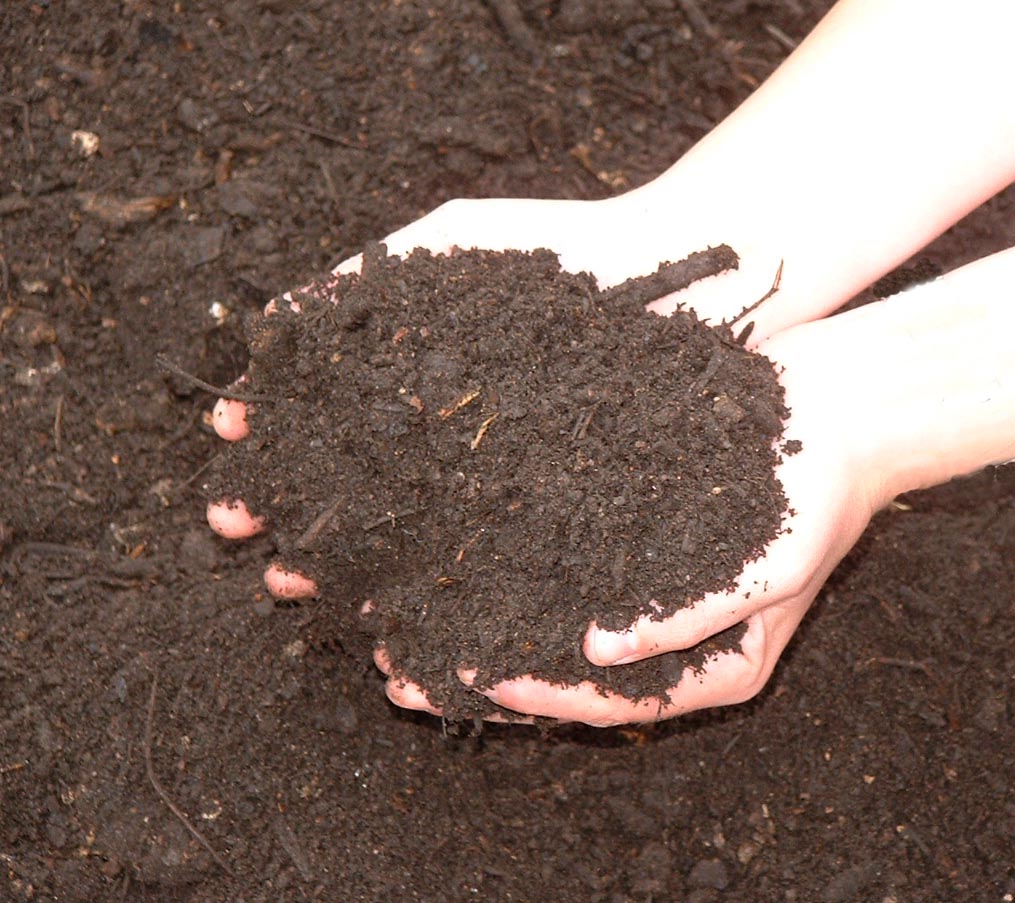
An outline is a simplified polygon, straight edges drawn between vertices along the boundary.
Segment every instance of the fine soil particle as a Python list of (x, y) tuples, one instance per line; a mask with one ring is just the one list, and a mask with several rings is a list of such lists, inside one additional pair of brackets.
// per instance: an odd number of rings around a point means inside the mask
[(666, 318), (643, 312), (643, 304), (691, 281), (736, 266), (736, 255), (724, 245), (601, 293), (591, 275), (562, 272), (553, 253), (459, 251), (445, 258), (418, 249), (403, 262), (376, 244), (365, 253), (362, 276), (328, 277), (293, 295), (300, 314), (283, 302), (279, 313), (253, 321), (245, 389), (258, 399), (249, 414), (252, 437), (230, 450), (209, 486), (212, 500), (241, 497), (276, 529), (281, 561), (311, 575), (348, 623), (369, 598), (368, 629), (383, 643), (396, 675), (416, 682), (450, 719), (487, 713), (493, 705), (456, 679), (457, 667), (475, 669), (478, 688), (527, 673), (559, 685), (588, 681), (632, 699), (665, 698), (687, 669), (736, 646), (744, 628), (738, 626), (687, 652), (663, 655), (625, 668), (595, 668), (581, 654), (581, 639), (591, 620), (608, 629), (625, 629), (641, 614), (661, 618), (711, 592), (725, 590), (778, 532), (786, 503), (774, 471), (783, 416), (782, 391), (770, 360), (742, 348), (726, 326), (710, 327), (685, 310)]

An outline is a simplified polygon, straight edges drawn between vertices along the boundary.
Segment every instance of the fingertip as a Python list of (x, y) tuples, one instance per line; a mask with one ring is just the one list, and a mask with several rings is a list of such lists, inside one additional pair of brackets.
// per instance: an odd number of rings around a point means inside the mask
[(457, 673), (458, 679), (465, 685), (471, 688), (474, 685), (477, 674), (477, 669), (473, 668), (458, 668)]
[(288, 599), (303, 599), (310, 598), (316, 595), (318, 591), (316, 583), (310, 578), (297, 572), (286, 570), (274, 562), (266, 570), (264, 574), (264, 582), (270, 593), (277, 598)]
[(212, 424), (217, 434), (223, 439), (229, 441), (237, 441), (247, 437), (250, 431), (246, 416), (247, 412), (246, 404), (230, 399), (220, 398), (215, 404), (212, 414)]
[(373, 659), (376, 667), (386, 675), (390, 675), (392, 670), (391, 662), (386, 649), (384, 646), (377, 646), (373, 652)]
[(601, 666), (607, 666), (630, 663), (638, 658), (638, 639), (634, 629), (622, 632), (605, 631), (594, 624), (587, 631), (582, 650), (591, 663)]
[(252, 515), (242, 499), (209, 503), (206, 512), (207, 521), (212, 530), (224, 537), (230, 539), (243, 539), (255, 535), (264, 529), (265, 523), (263, 518)]
[(433, 706), (425, 692), (418, 686), (410, 682), (399, 679), (389, 678), (386, 685), (386, 693), (390, 701), (403, 708), (427, 712), (432, 714), (439, 715), (441, 711)]

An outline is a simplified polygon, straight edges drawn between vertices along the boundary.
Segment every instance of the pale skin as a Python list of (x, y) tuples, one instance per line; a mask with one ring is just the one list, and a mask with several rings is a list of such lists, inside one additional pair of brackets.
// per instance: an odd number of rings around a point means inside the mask
[[(442, 253), (454, 247), (554, 249), (567, 269), (591, 271), (605, 287), (723, 241), (739, 251), (742, 268), (652, 305), (665, 314), (678, 302), (715, 321), (729, 320), (768, 291), (782, 261), (780, 290), (754, 312), (750, 345), (777, 363), (791, 413), (784, 432), (803, 443), (803, 452), (785, 457), (777, 470), (792, 511), (762, 557), (746, 566), (733, 593), (713, 595), (663, 621), (644, 618), (620, 634), (590, 628), (581, 642), (592, 663), (611, 667), (690, 646), (739, 621), (748, 625), (741, 652), (725, 654), (680, 682), (665, 699), (636, 704), (586, 686), (561, 687), (522, 677), (483, 691), (493, 701), (516, 712), (600, 725), (647, 721), (748, 699), (759, 692), (826, 578), (864, 530), (874, 512), (905, 492), (1015, 458), (1015, 356), (1009, 351), (1015, 328), (1015, 249), (993, 255), (895, 298), (831, 317), (829, 313), (1015, 178), (1015, 110), (1001, 90), (1015, 79), (1015, 62), (1006, 45), (1015, 21), (1015, 6), (978, 0), (961, 8), (902, 0), (844, 0), (754, 96), (664, 174), (638, 190), (604, 201), (483, 200), (451, 202), (385, 239), (392, 253), (406, 254), (418, 245)], [(266, 526), (240, 499), (209, 505), (208, 522), (223, 536), (243, 539)], [(315, 593), (313, 581), (276, 563), (264, 575), (275, 595), (298, 598)], [(213, 419), (222, 438), (240, 442), (248, 433), (244, 404), (220, 400)], [(418, 686), (389, 676), (387, 693), (396, 704), (437, 713)], [(940, 65), (942, 46), (963, 65)], [(382, 648), (374, 658), (387, 674), (391, 669)], [(337, 269), (354, 272), (360, 263), (355, 257)]]

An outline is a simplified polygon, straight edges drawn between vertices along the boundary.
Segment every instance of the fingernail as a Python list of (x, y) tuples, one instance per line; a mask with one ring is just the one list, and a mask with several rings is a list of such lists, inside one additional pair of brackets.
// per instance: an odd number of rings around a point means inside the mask
[(596, 629), (593, 638), (592, 645), (598, 660), (604, 664), (623, 664), (635, 652), (636, 648), (633, 635), (629, 632), (619, 633), (604, 631)]

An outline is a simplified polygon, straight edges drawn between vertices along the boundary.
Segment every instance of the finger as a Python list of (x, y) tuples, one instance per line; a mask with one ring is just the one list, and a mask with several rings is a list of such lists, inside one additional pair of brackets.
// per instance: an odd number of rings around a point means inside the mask
[(775, 601), (799, 593), (796, 587), (788, 588), (774, 577), (779, 571), (774, 561), (766, 556), (744, 570), (735, 589), (731, 592), (706, 594), (701, 600), (664, 618), (648, 614), (640, 616), (627, 630), (607, 631), (592, 623), (584, 638), (583, 649), (587, 658), (594, 664), (604, 666), (627, 664), (668, 652), (688, 649), (717, 634), (740, 623)]
[(383, 672), (386, 676), (390, 676), (392, 672), (392, 665), (385, 646), (377, 646), (373, 652), (373, 659), (377, 668)]
[(391, 702), (403, 708), (431, 713), (438, 716), (442, 714), (440, 709), (432, 705), (425, 691), (416, 684), (402, 678), (389, 677), (386, 686), (386, 693)]
[(741, 640), (739, 650), (723, 653), (710, 660), (700, 672), (686, 672), (680, 684), (670, 691), (670, 702), (675, 710), (683, 711), (737, 704), (753, 698), (765, 687), (779, 659), (807, 611), (810, 597), (802, 596), (767, 607), (746, 620), (747, 631)]
[(604, 694), (601, 688), (588, 681), (572, 686), (562, 686), (531, 677), (520, 677), (501, 682), (488, 689), (478, 691), (499, 706), (525, 715), (551, 718), (564, 722), (577, 722), (599, 727), (614, 726), (620, 724), (656, 721), (676, 714), (666, 700), (651, 698), (636, 702), (612, 693)]
[[(386, 692), (390, 701), (401, 707), (424, 712), (440, 717), (444, 714), (441, 709), (432, 705), (425, 691), (413, 682), (397, 678), (389, 678), (386, 687)], [(484, 714), (482, 720), (486, 722), (502, 724), (534, 724), (535, 718), (526, 715), (495, 712)]]
[(264, 574), (264, 582), (270, 593), (277, 598), (294, 600), (310, 598), (316, 595), (318, 591), (316, 583), (310, 578), (297, 572), (286, 570), (276, 563), (272, 563), (266, 570)]
[(754, 696), (765, 684), (784, 645), (771, 640), (759, 616), (753, 630), (750, 626), (742, 650), (719, 653), (701, 669), (686, 669), (679, 684), (671, 689), (665, 698), (652, 697), (636, 701), (613, 693), (605, 693), (591, 681), (564, 687), (529, 677), (518, 678), (502, 682), (483, 692), (491, 701), (505, 708), (531, 715), (578, 722), (597, 727), (660, 721), (701, 709), (740, 703)]
[(778, 563), (785, 549), (781, 548), (758, 563), (745, 567), (736, 591), (708, 594), (702, 600), (663, 619), (655, 619), (650, 615), (643, 615), (625, 631), (604, 631), (593, 622), (583, 641), (583, 651), (591, 663), (602, 666), (620, 666), (668, 652), (687, 649), (764, 611), (778, 602), (779, 607), (798, 604), (803, 611), (827, 577), (832, 565), (821, 565), (804, 582), (797, 584), (794, 577), (775, 578), (776, 574), (785, 574)]
[[(724, 628), (717, 626), (723, 622), (713, 617), (713, 607), (704, 601), (663, 620), (654, 620), (648, 615), (642, 615), (629, 629), (622, 631), (610, 631), (601, 629), (593, 622), (584, 638), (583, 651), (592, 664), (603, 666), (623, 665), (670, 651), (685, 649)], [(731, 614), (733, 624), (743, 619)]]
[(237, 441), (247, 437), (250, 431), (247, 419), (247, 409), (245, 403), (228, 399), (220, 398), (215, 404), (212, 414), (212, 424), (217, 434), (223, 439), (230, 441)]
[[(611, 665), (628, 663), (669, 651), (687, 649), (769, 607), (796, 598), (804, 609), (863, 528), (866, 509), (861, 507), (858, 515), (847, 520), (828, 517), (827, 511), (839, 511), (846, 507), (829, 489), (840, 483), (848, 486), (848, 480), (837, 481), (826, 462), (835, 458), (821, 454), (812, 440), (796, 455), (784, 456), (776, 471), (787, 499), (792, 499), (793, 511), (783, 518), (779, 534), (764, 549), (759, 557), (745, 565), (732, 591), (706, 594), (702, 599), (664, 619), (642, 616), (627, 630), (605, 632), (593, 623), (584, 640), (585, 655), (596, 665)], [(791, 436), (794, 421), (791, 416), (786, 429)]]
[(209, 503), (206, 514), (209, 525), (213, 530), (223, 537), (231, 539), (241, 539), (250, 537), (264, 530), (265, 523), (264, 518), (252, 514), (242, 500), (233, 500), (213, 503)]
[[(783, 584), (776, 581), (774, 575), (780, 573), (776, 562), (766, 554), (759, 561), (745, 567), (735, 589), (731, 592), (706, 594), (701, 600), (664, 618), (648, 614), (640, 616), (628, 629), (620, 631), (603, 630), (593, 622), (584, 638), (583, 651), (592, 664), (604, 666), (623, 665), (668, 652), (687, 649), (745, 620), (776, 600), (792, 593), (782, 593)], [(774, 542), (770, 549), (778, 548)]]
[[(451, 237), (451, 232), (456, 230), (451, 221), (455, 220), (454, 214), (448, 215), (449, 211), (456, 209), (456, 205), (452, 202), (446, 204), (423, 217), (388, 235), (382, 240), (389, 254), (402, 257), (408, 256), (416, 247), (424, 247), (436, 254), (447, 254), (456, 246)], [(339, 263), (331, 272), (335, 275), (344, 275), (362, 272), (363, 254), (358, 254)]]

